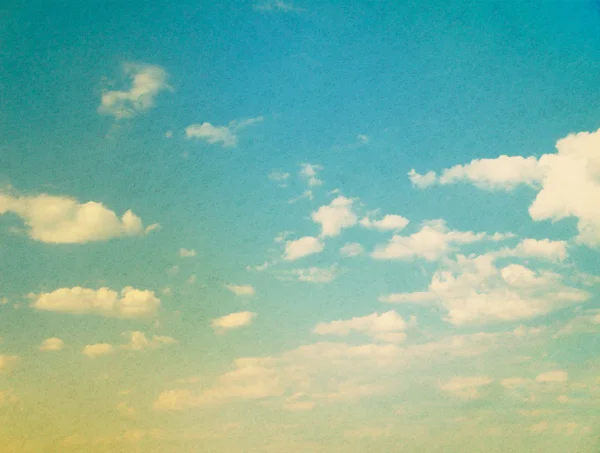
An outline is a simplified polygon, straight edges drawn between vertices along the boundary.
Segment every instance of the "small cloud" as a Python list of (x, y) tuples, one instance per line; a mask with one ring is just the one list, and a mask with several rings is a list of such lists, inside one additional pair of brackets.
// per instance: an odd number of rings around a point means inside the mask
[(300, 175), (305, 178), (309, 186), (314, 186), (321, 185), (322, 181), (317, 177), (318, 172), (323, 171), (323, 166), (319, 165), (307, 163), (303, 163), (299, 165), (301, 166)]
[(478, 388), (489, 385), (493, 380), (486, 376), (457, 376), (444, 383), (439, 386), (440, 389), (453, 394), (459, 397), (467, 399), (477, 399), (482, 397)]
[(269, 179), (276, 182), (280, 183), (280, 187), (287, 187), (286, 181), (289, 179), (290, 175), (289, 173), (280, 171), (274, 171), (269, 174)]
[(431, 186), (435, 184), (437, 180), (437, 176), (434, 171), (430, 171), (423, 175), (418, 173), (412, 168), (408, 175), (410, 180), (414, 187), (416, 187), (420, 189), (424, 189)]
[(97, 110), (99, 114), (112, 116), (118, 120), (127, 118), (131, 118), (153, 107), (155, 99), (159, 92), (172, 89), (166, 82), (168, 75), (166, 71), (159, 66), (154, 65), (125, 63), (123, 66), (123, 72), (131, 81), (131, 86), (129, 90), (123, 91), (116, 90), (116, 91), (107, 90), (103, 92), (101, 99), (101, 103)]
[(306, 190), (304, 193), (288, 201), (288, 204), (293, 204), (302, 199), (306, 198), (310, 200), (313, 200), (313, 194), (312, 190)]
[(317, 238), (309, 236), (305, 236), (296, 240), (288, 241), (286, 243), (285, 252), (282, 258), (287, 261), (293, 261), (312, 254), (321, 253), (325, 247), (324, 243)]
[(352, 257), (360, 255), (364, 252), (364, 249), (362, 245), (358, 243), (348, 243), (341, 248), (340, 251), (341, 256), (348, 257)]
[(171, 138), (173, 134), (174, 133), (170, 130), (169, 130), (165, 132), (165, 137), (167, 138)]
[(254, 9), (262, 11), (266, 11), (273, 12), (277, 11), (282, 12), (301, 12), (306, 10), (295, 6), (290, 2), (286, 2), (282, 0), (269, 0), (259, 4), (254, 4)]
[(262, 122), (264, 118), (262, 116), (243, 120), (235, 120), (230, 122), (228, 126), (215, 126), (208, 122), (205, 122), (201, 124), (192, 124), (185, 128), (186, 138), (190, 139), (194, 138), (203, 140), (211, 144), (220, 144), (224, 147), (237, 147), (238, 139), (236, 132), (256, 123)]
[(233, 293), (238, 296), (251, 296), (255, 294), (255, 288), (251, 285), (240, 285), (230, 284), (224, 286)]
[(43, 341), (39, 348), (40, 351), (58, 351), (64, 348), (64, 344), (63, 340), (53, 337), (55, 338), (49, 338)]
[(365, 228), (371, 229), (375, 229), (381, 231), (399, 231), (405, 228), (408, 224), (409, 220), (399, 215), (386, 215), (380, 220), (374, 221), (367, 217), (360, 220), (359, 224)]
[(190, 249), (180, 248), (179, 251), (179, 256), (182, 257), (194, 257), (196, 256), (196, 252), (194, 249)]
[(343, 196), (338, 196), (328, 205), (322, 206), (316, 211), (312, 213), (312, 220), (316, 223), (320, 224), (322, 229), (321, 234), (322, 237), (334, 237), (339, 235), (343, 229), (349, 228), (353, 226), (357, 223), (358, 219), (352, 208), (353, 203), (355, 200), (347, 198)]
[(294, 280), (311, 283), (327, 283), (333, 281), (340, 273), (340, 271), (335, 264), (327, 268), (314, 267), (299, 269), (295, 269), (290, 271), (284, 272), (282, 276), (277, 278), (281, 280)]
[(156, 349), (164, 345), (176, 344), (177, 340), (169, 336), (159, 336), (155, 335), (149, 338), (142, 332), (138, 331), (134, 331), (129, 333), (130, 342), (121, 346), (119, 348), (134, 351), (141, 351), (151, 349)]
[(8, 304), (9, 300), (7, 297), (1, 297), (0, 300), (0, 306), (3, 305), (4, 305)]
[(238, 328), (250, 325), (256, 316), (256, 313), (246, 311), (229, 314), (212, 320), (212, 326), (217, 334), (222, 334), (229, 330)]
[(568, 372), (561, 370), (556, 370), (543, 373), (538, 375), (535, 380), (540, 383), (562, 383), (568, 381)]
[(192, 285), (196, 282), (197, 278), (196, 275), (191, 275), (186, 281), (186, 282), (188, 285)]
[(103, 343), (98, 344), (86, 345), (83, 350), (82, 353), (86, 355), (90, 358), (95, 358), (100, 356), (112, 354), (116, 350), (111, 344)]

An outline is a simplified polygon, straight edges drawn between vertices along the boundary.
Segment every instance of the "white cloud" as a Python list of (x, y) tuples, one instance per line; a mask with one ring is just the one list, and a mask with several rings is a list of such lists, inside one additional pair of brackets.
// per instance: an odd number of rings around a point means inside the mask
[(381, 314), (375, 313), (361, 317), (355, 317), (348, 320), (338, 320), (320, 323), (312, 331), (319, 335), (333, 335), (345, 337), (353, 331), (366, 334), (376, 340), (386, 342), (401, 342), (405, 340), (406, 336), (404, 332), (409, 324), (399, 315), (392, 310)]
[(540, 158), (516, 156), (501, 156), (495, 159), (484, 159), (474, 160), (466, 165), (458, 165), (444, 171), (439, 180), (439, 184), (449, 184), (464, 181), (470, 182), (482, 189), (495, 190), (510, 190), (520, 184), (530, 185), (539, 192), (529, 208), (529, 214), (534, 221), (550, 220), (555, 221), (570, 217), (577, 217), (578, 242), (593, 247), (600, 247), (600, 205), (596, 200), (600, 199), (600, 155), (597, 151), (600, 146), (600, 129), (594, 132), (582, 132), (569, 135), (557, 141), (556, 146), (557, 152), (552, 154), (544, 154)]
[(238, 328), (249, 325), (251, 324), (256, 316), (256, 313), (251, 312), (247, 311), (238, 312), (229, 314), (212, 320), (212, 326), (215, 331), (220, 334), (224, 333), (228, 330)]
[(449, 262), (447, 267), (435, 273), (427, 291), (393, 294), (380, 297), (382, 301), (394, 303), (437, 303), (448, 312), (447, 320), (456, 325), (525, 319), (545, 314), (569, 305), (587, 300), (590, 295), (585, 291), (567, 286), (562, 283), (560, 275), (546, 271), (534, 271), (518, 264), (512, 264), (499, 268), (494, 265), (494, 255), (485, 255), (469, 258), (459, 255), (455, 262)]
[(440, 385), (439, 388), (444, 391), (448, 392), (460, 397), (468, 399), (476, 399), (481, 397), (480, 388), (481, 387), (489, 385), (493, 380), (486, 376), (470, 376), (466, 377), (462, 376), (458, 376), (452, 378), (448, 381)]
[(407, 226), (409, 222), (409, 220), (399, 215), (385, 215), (382, 219), (377, 221), (373, 221), (366, 217), (360, 220), (360, 225), (366, 228), (371, 229), (376, 229), (382, 231), (387, 231), (394, 230), (398, 231), (401, 230)]
[(322, 230), (321, 237), (331, 237), (338, 236), (343, 228), (349, 228), (353, 226), (357, 223), (357, 216), (352, 210), (352, 205), (354, 200), (341, 196), (337, 196), (329, 205), (321, 206), (317, 211), (312, 213), (312, 220), (316, 223), (320, 224)]
[(317, 238), (309, 236), (305, 236), (296, 240), (288, 241), (286, 243), (285, 252), (282, 259), (289, 261), (293, 261), (306, 256), (322, 252), (324, 248), (324, 243)]
[(253, 286), (251, 285), (242, 285), (228, 284), (230, 285), (225, 285), (225, 287), (236, 295), (239, 296), (251, 296), (255, 294), (255, 290)]
[(182, 257), (194, 257), (196, 256), (196, 252), (194, 249), (190, 249), (180, 248), (179, 251), (179, 256)]
[(43, 341), (39, 348), (41, 352), (42, 351), (58, 351), (64, 348), (64, 341), (58, 338), (54, 337), (55, 338), (49, 338)]
[(323, 166), (319, 165), (307, 163), (303, 163), (299, 165), (301, 166), (300, 175), (306, 179), (309, 186), (314, 186), (321, 185), (322, 181), (317, 177), (318, 172), (323, 170)]
[(76, 314), (96, 314), (111, 317), (134, 318), (149, 316), (155, 314), (161, 302), (155, 295), (153, 291), (136, 289), (132, 287), (126, 287), (121, 290), (120, 294), (108, 288), (101, 288), (97, 290), (79, 287), (61, 288), (51, 292), (38, 294), (30, 293), (29, 297), (33, 299), (32, 306), (38, 310), (60, 312)]
[(346, 243), (340, 250), (340, 254), (345, 257), (352, 257), (360, 255), (364, 252), (364, 249), (362, 245), (358, 243)]
[(568, 372), (561, 370), (554, 370), (540, 374), (535, 378), (536, 382), (541, 383), (562, 383), (568, 381)]
[(130, 118), (153, 107), (155, 99), (158, 93), (164, 90), (171, 90), (171, 87), (166, 82), (168, 75), (164, 69), (158, 66), (152, 65), (127, 63), (123, 65), (123, 73), (131, 79), (131, 86), (129, 90), (125, 91), (113, 91), (107, 90), (103, 92), (101, 99), (101, 103), (98, 109), (98, 113), (115, 117), (117, 119)]
[(223, 147), (237, 147), (238, 139), (236, 132), (251, 125), (261, 122), (264, 120), (263, 116), (244, 120), (235, 120), (230, 122), (228, 126), (215, 126), (208, 122), (205, 122), (201, 124), (192, 124), (185, 128), (186, 138), (190, 139), (194, 138), (204, 140), (210, 144), (216, 144), (220, 143)]
[(295, 269), (284, 273), (284, 277), (279, 277), (279, 279), (286, 280), (292, 279), (304, 282), (313, 283), (327, 283), (332, 281), (341, 273), (335, 264), (327, 268), (313, 267), (301, 269)]
[(0, 374), (9, 372), (13, 370), (19, 361), (19, 356), (15, 355), (0, 354)]
[(158, 348), (163, 345), (175, 344), (178, 341), (173, 338), (168, 336), (160, 336), (154, 335), (149, 340), (144, 333), (139, 331), (134, 331), (129, 333), (130, 342), (127, 344), (119, 346), (123, 349), (126, 349), (134, 351), (141, 351), (149, 349), (154, 349)]
[(563, 261), (567, 256), (567, 243), (564, 241), (555, 241), (548, 239), (537, 240), (530, 238), (522, 240), (514, 249), (505, 249), (497, 253), (498, 256), (507, 256), (530, 257), (539, 258), (554, 261)]
[(435, 184), (437, 179), (436, 173), (432, 171), (428, 171), (427, 173), (423, 174), (419, 174), (412, 168), (408, 174), (408, 175), (412, 185), (418, 188), (423, 189), (431, 186)]
[(82, 243), (106, 240), (126, 236), (139, 236), (148, 231), (151, 227), (144, 229), (141, 219), (130, 210), (126, 211), (120, 219), (113, 211), (106, 208), (102, 203), (94, 202), (80, 203), (74, 198), (44, 194), (33, 196), (16, 196), (0, 193), (0, 215), (11, 212), (20, 217), (28, 227), (28, 235), (35, 240), (47, 243)]
[(90, 358), (95, 358), (100, 356), (112, 354), (116, 350), (111, 344), (103, 343), (96, 344), (86, 345), (83, 350), (82, 353), (86, 355)]
[(465, 165), (457, 165), (449, 169), (445, 169), (439, 178), (439, 184), (451, 184), (468, 181), (480, 188), (491, 190), (496, 189), (507, 190), (511, 190), (521, 184), (526, 184), (537, 188), (542, 179), (544, 174), (535, 157), (509, 156), (503, 155), (493, 159), (476, 159)]
[(455, 249), (454, 245), (472, 243), (482, 240), (486, 237), (486, 233), (474, 233), (470, 231), (465, 232), (449, 230), (444, 220), (435, 220), (424, 222), (421, 230), (409, 236), (394, 235), (390, 241), (384, 246), (378, 246), (371, 255), (375, 259), (387, 260), (396, 259), (411, 259), (419, 257), (429, 261), (437, 260), (444, 256)]

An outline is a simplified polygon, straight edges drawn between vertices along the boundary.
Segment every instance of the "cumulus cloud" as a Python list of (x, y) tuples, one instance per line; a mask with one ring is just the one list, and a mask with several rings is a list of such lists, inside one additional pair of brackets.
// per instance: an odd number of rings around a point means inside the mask
[(456, 376), (444, 383), (440, 384), (439, 388), (456, 396), (468, 399), (477, 399), (481, 397), (480, 388), (489, 385), (493, 380), (486, 376)]
[(251, 285), (242, 285), (228, 284), (230, 285), (225, 285), (225, 287), (236, 295), (239, 296), (251, 296), (255, 294), (255, 290), (253, 286)]
[(358, 220), (356, 215), (351, 208), (354, 200), (341, 196), (337, 196), (329, 205), (321, 206), (317, 211), (312, 213), (312, 220), (321, 225), (321, 237), (332, 237), (337, 236), (341, 233), (342, 229), (349, 228), (355, 225)]
[(58, 351), (64, 348), (64, 341), (59, 338), (53, 337), (54, 338), (49, 338), (43, 341), (39, 347), (40, 351)]
[(317, 238), (309, 236), (305, 236), (296, 240), (287, 241), (284, 254), (282, 259), (289, 261), (293, 261), (306, 256), (322, 252), (325, 246), (323, 242)]
[(71, 288), (61, 288), (51, 292), (38, 294), (30, 293), (29, 297), (33, 300), (32, 307), (41, 311), (50, 311), (77, 314), (95, 314), (110, 317), (135, 318), (150, 316), (156, 313), (161, 301), (155, 296), (154, 291), (136, 289), (132, 287), (126, 287), (121, 290), (120, 294), (108, 288), (93, 289), (78, 287)]
[(499, 269), (494, 263), (494, 256), (484, 255), (469, 258), (459, 255), (456, 261), (450, 262), (447, 267), (435, 273), (427, 291), (393, 294), (382, 296), (379, 300), (391, 303), (436, 303), (448, 312), (447, 320), (456, 325), (525, 319), (545, 314), (564, 307), (587, 300), (590, 296), (588, 292), (563, 284), (559, 274), (546, 271), (534, 271), (519, 264), (510, 264)]
[(405, 340), (406, 336), (405, 331), (409, 324), (399, 315), (392, 310), (381, 314), (375, 313), (361, 317), (356, 317), (346, 320), (338, 320), (319, 323), (312, 331), (319, 335), (332, 335), (345, 337), (352, 332), (357, 332), (365, 334), (378, 341), (389, 342), (401, 342)]
[(553, 261), (563, 261), (567, 256), (567, 243), (564, 241), (555, 241), (548, 239), (537, 240), (530, 238), (525, 238), (514, 249), (505, 249), (497, 253), (498, 256), (506, 256), (529, 257), (538, 258)]
[(0, 192), (0, 215), (10, 212), (20, 217), (28, 228), (28, 235), (35, 240), (47, 243), (82, 243), (106, 240), (126, 236), (138, 236), (153, 229), (155, 225), (144, 229), (141, 219), (130, 210), (126, 211), (120, 218), (101, 203), (91, 201), (84, 203), (79, 203), (75, 198), (43, 194), (32, 196), (15, 196)]
[(363, 246), (359, 243), (348, 243), (343, 246), (340, 250), (340, 254), (345, 257), (352, 257), (360, 255), (364, 252), (364, 250)]
[(380, 245), (372, 252), (371, 256), (376, 259), (385, 260), (422, 258), (429, 261), (437, 260), (456, 249), (456, 245), (473, 243), (482, 240), (486, 237), (486, 233), (474, 233), (470, 231), (465, 232), (449, 230), (444, 220), (431, 220), (423, 223), (422, 228), (417, 232), (409, 236), (394, 235), (390, 241), (385, 245)]
[(535, 157), (503, 156), (493, 159), (477, 159), (465, 165), (460, 165), (444, 170), (437, 182), (441, 184), (451, 184), (464, 181), (486, 190), (510, 190), (521, 184), (529, 185), (539, 192), (529, 208), (530, 217), (535, 221), (550, 220), (554, 222), (569, 217), (577, 218), (578, 242), (593, 247), (600, 247), (600, 205), (596, 200), (600, 199), (600, 155), (597, 151), (600, 146), (600, 129), (594, 132), (572, 133), (556, 142), (556, 153), (542, 155), (539, 159)]
[(229, 330), (238, 328), (246, 326), (251, 324), (256, 316), (256, 313), (251, 312), (247, 311), (238, 312), (229, 314), (212, 320), (211, 324), (213, 328), (218, 334), (222, 334)]
[(19, 361), (19, 356), (15, 355), (0, 354), (0, 374), (7, 373), (11, 371), (15, 368)]
[(117, 119), (130, 118), (150, 109), (154, 106), (155, 99), (159, 92), (166, 90), (171, 90), (171, 88), (167, 83), (168, 74), (164, 69), (159, 66), (154, 65), (126, 63), (122, 68), (124, 74), (131, 80), (131, 87), (127, 91), (117, 90), (105, 90), (102, 94), (101, 103), (97, 110), (100, 114), (112, 116)]
[(371, 229), (376, 229), (380, 231), (389, 231), (393, 230), (397, 231), (401, 230), (407, 226), (409, 222), (409, 220), (399, 215), (386, 215), (380, 220), (374, 221), (366, 217), (360, 220), (360, 225), (366, 228)]
[(194, 257), (196, 256), (196, 252), (194, 249), (190, 249), (180, 248), (179, 251), (179, 256), (182, 257)]
[(82, 353), (86, 355), (90, 358), (95, 358), (101, 356), (112, 354), (116, 350), (111, 344), (105, 343), (99, 343), (97, 344), (93, 344), (87, 345), (83, 348)]
[(261, 116), (259, 117), (232, 121), (226, 126), (215, 126), (208, 122), (200, 124), (192, 124), (185, 128), (186, 138), (191, 139), (200, 139), (212, 144), (220, 144), (224, 147), (233, 147), (237, 146), (238, 140), (237, 132), (249, 126), (263, 121), (265, 119)]

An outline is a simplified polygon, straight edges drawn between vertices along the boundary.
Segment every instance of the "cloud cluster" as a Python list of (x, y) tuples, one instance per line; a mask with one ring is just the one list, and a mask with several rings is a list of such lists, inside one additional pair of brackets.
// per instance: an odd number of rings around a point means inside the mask
[(578, 232), (577, 241), (592, 247), (600, 247), (600, 205), (597, 201), (600, 197), (600, 130), (593, 132), (582, 132), (568, 135), (556, 142), (556, 153), (542, 155), (539, 159), (535, 157), (509, 156), (504, 155), (494, 159), (476, 159), (465, 165), (458, 165), (445, 170), (439, 177), (431, 171), (422, 176), (412, 169), (408, 176), (416, 187), (424, 188), (437, 183), (442, 185), (460, 182), (469, 182), (482, 189), (489, 190), (511, 190), (520, 185), (529, 185), (537, 191), (537, 196), (529, 208), (529, 214), (534, 221), (550, 220), (554, 222), (569, 217), (576, 217)]
[(137, 318), (151, 316), (155, 314), (159, 307), (160, 301), (153, 291), (136, 289), (132, 287), (125, 287), (119, 293), (108, 288), (93, 289), (78, 287), (71, 288), (61, 288), (51, 292), (35, 294), (30, 292), (29, 296), (33, 301), (31, 306), (40, 311), (49, 311), (76, 314), (95, 314), (110, 317)]
[(591, 296), (586, 291), (565, 285), (558, 274), (547, 271), (534, 271), (520, 264), (510, 264), (500, 268), (495, 265), (493, 255), (482, 255), (474, 257), (467, 257), (459, 255), (456, 261), (450, 262), (449, 266), (435, 273), (427, 291), (392, 294), (380, 297), (381, 302), (408, 304), (437, 303), (448, 312), (447, 320), (456, 325), (526, 319), (545, 314), (564, 307), (587, 300)]
[(97, 241), (101, 241), (124, 236), (138, 236), (157, 228), (157, 224), (144, 228), (141, 219), (130, 210), (126, 211), (120, 218), (101, 203), (91, 201), (82, 204), (72, 197), (54, 196), (43, 194), (32, 196), (15, 196), (0, 192), (0, 215), (10, 212), (20, 217), (28, 228), (28, 235), (35, 240), (47, 243), (83, 243)]

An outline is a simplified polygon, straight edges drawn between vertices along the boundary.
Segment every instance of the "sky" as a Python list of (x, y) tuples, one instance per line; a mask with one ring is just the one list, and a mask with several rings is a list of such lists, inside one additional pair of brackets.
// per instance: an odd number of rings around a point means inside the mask
[(35, 453), (364, 452), (504, 452), (593, 453), (600, 448), (600, 152), (600, 8), (596, 1), (360, 1), (264, 0), (205, 2), (66, 2), (0, 2), (0, 436), (3, 453)]

